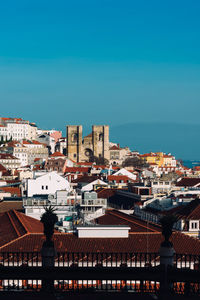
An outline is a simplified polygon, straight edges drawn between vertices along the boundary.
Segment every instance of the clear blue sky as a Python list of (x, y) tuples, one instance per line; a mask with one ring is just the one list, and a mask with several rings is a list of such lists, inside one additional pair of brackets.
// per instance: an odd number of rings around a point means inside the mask
[(60, 0), (56, 1), (35, 0), (1, 1), (0, 8), (0, 92), (1, 106), (0, 111), (3, 116), (20, 116), (31, 121), (35, 121), (40, 127), (64, 129), (65, 124), (98, 124), (102, 123), (113, 125), (135, 122), (170, 122), (200, 124), (199, 114), (200, 106), (200, 0), (169, 0), (165, 1), (157, 0), (124, 1), (112, 0), (84, 0), (74, 1)]

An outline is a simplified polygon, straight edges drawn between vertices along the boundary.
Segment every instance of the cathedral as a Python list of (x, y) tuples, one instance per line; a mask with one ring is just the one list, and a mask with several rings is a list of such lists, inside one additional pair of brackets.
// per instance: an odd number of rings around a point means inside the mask
[(67, 154), (68, 158), (74, 161), (79, 162), (84, 162), (90, 161), (91, 157), (95, 156), (98, 157), (102, 157), (109, 160), (110, 159), (109, 146), (109, 125), (92, 125), (92, 133), (82, 138), (82, 125), (67, 125)]

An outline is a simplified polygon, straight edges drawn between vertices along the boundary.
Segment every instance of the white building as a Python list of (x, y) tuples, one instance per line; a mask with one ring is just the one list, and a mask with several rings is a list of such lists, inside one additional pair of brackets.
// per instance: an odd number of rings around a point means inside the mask
[(8, 140), (12, 138), (14, 140), (30, 139), (31, 140), (35, 138), (36, 136), (36, 132), (37, 128), (35, 124), (28, 122), (30, 121), (23, 120), (20, 118), (0, 118), (0, 139), (2, 136), (3, 140)]
[(70, 185), (68, 181), (66, 179), (59, 175), (55, 172), (51, 172), (44, 175), (34, 179), (28, 179), (27, 184), (27, 195), (28, 197), (32, 197), (34, 195), (40, 195), (55, 194), (57, 190), (58, 191), (62, 190), (70, 192)]
[(28, 150), (28, 165), (30, 165), (34, 163), (35, 158), (40, 158), (44, 160), (46, 160), (48, 157), (48, 148), (47, 150), (46, 146), (39, 142), (34, 140), (30, 141), (24, 140), (22, 142), (23, 146), (25, 146)]
[(100, 216), (105, 214), (105, 210), (107, 209), (107, 199), (103, 198), (99, 198), (97, 197), (97, 193), (93, 191), (94, 192), (86, 192), (81, 196), (83, 196), (80, 202), (80, 207), (81, 211), (84, 216), (85, 217), (83, 217), (85, 221), (90, 221)]
[(37, 136), (37, 141), (41, 143), (46, 144), (46, 145), (49, 149), (52, 152), (50, 153), (54, 153), (55, 151), (55, 139), (51, 136), (48, 134), (44, 133), (42, 134)]
[(20, 165), (21, 167), (29, 165), (28, 164), (28, 148), (26, 147), (21, 143), (17, 141), (12, 141), (7, 144), (7, 146), (8, 152), (12, 154), (14, 156), (19, 159), (21, 165)]
[(158, 194), (169, 193), (171, 190), (172, 186), (172, 182), (169, 180), (155, 180), (151, 182), (152, 192), (154, 194)]
[(108, 184), (103, 181), (99, 179), (97, 179), (85, 185), (81, 188), (81, 192), (91, 191), (95, 189), (93, 188), (97, 185), (102, 185), (107, 186)]
[(118, 176), (123, 175), (121, 176), (126, 176), (131, 179), (134, 180), (138, 179), (137, 178), (137, 175), (130, 172), (124, 168), (121, 169), (113, 174), (111, 175), (116, 176)]
[(45, 207), (47, 207), (51, 204), (54, 208), (54, 212), (57, 216), (59, 222), (67, 222), (66, 217), (72, 216), (77, 214), (75, 210), (75, 204), (80, 202), (81, 200), (81, 196), (73, 193), (73, 192), (69, 193), (65, 190), (66, 191), (62, 190), (61, 191), (57, 191), (55, 194), (51, 194), (45, 197), (43, 196), (37, 196), (23, 199), (23, 206), (25, 210), (25, 214), (36, 219), (40, 220), (40, 219), (42, 215), (45, 211)]
[(0, 153), (0, 164), (1, 164), (7, 169), (15, 169), (19, 167), (20, 167), (20, 160), (12, 155), (7, 153)]

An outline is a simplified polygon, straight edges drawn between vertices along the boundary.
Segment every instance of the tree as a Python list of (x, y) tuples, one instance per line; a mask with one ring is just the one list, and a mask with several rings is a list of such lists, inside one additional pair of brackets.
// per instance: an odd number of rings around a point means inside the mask
[(109, 161), (105, 158), (104, 157), (90, 156), (90, 157), (89, 161), (92, 162), (94, 162), (98, 165), (109, 165)]
[(50, 205), (49, 207), (45, 207), (45, 212), (42, 214), (41, 219), (42, 224), (43, 222), (44, 229), (44, 233), (46, 237), (46, 240), (45, 245), (48, 246), (52, 246), (53, 244), (52, 239), (51, 241), (54, 231), (54, 226), (57, 221), (58, 223), (58, 218), (56, 214), (54, 212), (55, 209)]
[(162, 228), (162, 235), (163, 235), (165, 239), (162, 243), (161, 245), (165, 247), (172, 247), (172, 243), (169, 240), (172, 234), (173, 226), (176, 221), (177, 221), (177, 217), (173, 215), (168, 215), (170, 216), (165, 216), (160, 219), (160, 221)]
[(132, 166), (130, 167), (140, 168), (147, 167), (150, 165), (145, 161), (147, 160), (144, 160), (136, 156), (134, 157), (133, 157), (125, 159), (125, 160), (122, 164), (123, 167), (127, 167)]

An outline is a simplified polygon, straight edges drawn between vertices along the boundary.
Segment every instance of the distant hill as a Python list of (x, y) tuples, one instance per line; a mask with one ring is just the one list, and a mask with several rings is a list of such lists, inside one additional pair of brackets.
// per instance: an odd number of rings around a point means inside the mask
[(153, 152), (158, 151), (169, 152), (175, 155), (177, 158), (193, 160), (200, 160), (200, 125), (183, 124), (163, 123), (131, 123), (129, 124), (125, 124), (118, 126), (114, 126), (110, 127), (110, 141), (120, 143), (121, 146), (129, 146), (133, 150), (137, 150), (141, 153), (152, 151)]

